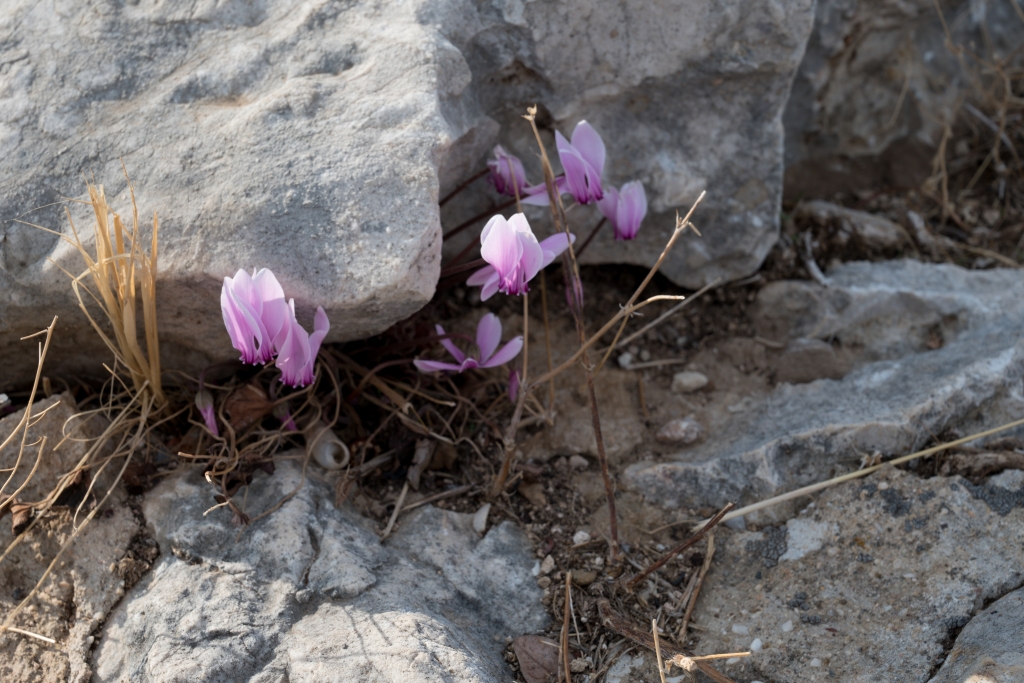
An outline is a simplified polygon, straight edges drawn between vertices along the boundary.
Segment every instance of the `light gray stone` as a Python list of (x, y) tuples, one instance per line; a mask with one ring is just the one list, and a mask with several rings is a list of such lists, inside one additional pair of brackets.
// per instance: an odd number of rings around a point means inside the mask
[(1024, 679), (1024, 589), (1018, 589), (999, 599), (974, 618), (963, 628), (942, 667), (930, 683), (961, 683), (994, 681), (998, 683), (1017, 681)]
[(656, 434), (657, 442), (669, 444), (692, 444), (699, 440), (704, 434), (704, 427), (692, 416), (684, 418), (679, 418), (671, 420), (661, 427)]
[[(465, 55), (474, 79), (464, 95), (500, 124), (502, 145), (523, 158), (533, 183), (541, 179), (532, 132), (521, 117), (528, 105), (541, 104), (541, 125), (553, 155), (553, 128), (568, 134), (579, 120), (587, 119), (603, 137), (609, 151), (604, 180), (616, 187), (633, 179), (643, 181), (652, 208), (635, 242), (615, 242), (606, 228), (586, 251), (583, 263), (654, 264), (674, 226), (676, 209), (684, 213), (703, 189), (709, 194), (693, 219), (704, 235), (684, 234), (661, 269), (674, 282), (694, 289), (721, 277), (725, 281), (750, 275), (760, 264), (777, 238), (782, 169), (782, 112), (813, 21), (813, 3), (808, 0), (780, 3), (733, 0), (712, 5), (676, 0), (654, 6), (643, 0), (597, 4), (586, 0), (558, 3), (507, 1), (484, 3), (438, 1), (425, 16), (444, 27), (451, 42)], [(453, 226), (490, 204), (484, 181), (477, 195), (462, 197), (445, 207), (445, 224)], [(584, 236), (599, 219), (596, 207), (571, 212), (572, 230)], [(480, 233), (478, 228), (444, 246), (454, 254)], [(546, 208), (531, 213), (542, 227), (551, 221)]]
[[(441, 260), (437, 186), (446, 180), (442, 162), (455, 163), (467, 149), (477, 158), (484, 150), (473, 140), (495, 126), (458, 100), (472, 77), (464, 59), (437, 27), (420, 19), (427, 2), (382, 5), (270, 0), (205, 3), (113, 3), (97, 8), (66, 1), (44, 7), (28, 0), (8, 0), (0, 14), (0, 238), (0, 354), (5, 360), (4, 386), (25, 382), (35, 368), (36, 343), (17, 341), (61, 316), (47, 365), (48, 372), (101, 372), (109, 357), (77, 307), (60, 265), (76, 275), (85, 268), (77, 254), (57, 236), (12, 222), (16, 216), (70, 235), (59, 198), (84, 196), (83, 176), (105, 185), (112, 205), (129, 215), (121, 159), (134, 182), (144, 223), (157, 211), (162, 225), (157, 297), (165, 366), (192, 370), (214, 360), (235, 357), (218, 311), (220, 281), (240, 268), (270, 267), (296, 302), (299, 321), (310, 327), (315, 306), (323, 305), (333, 323), (328, 340), (354, 339), (377, 332), (421, 307), (433, 294)], [(70, 205), (84, 240), (93, 242), (87, 206)]]
[[(762, 648), (722, 670), (736, 681), (785, 681), (794, 683), (827, 680), (849, 683), (880, 681), (924, 683), (939, 664), (946, 662), (933, 683), (955, 683), (1021, 680), (1024, 597), (1018, 588), (1024, 580), (1024, 547), (1014, 540), (1024, 517), (1024, 507), (1017, 505), (1003, 514), (976, 495), (977, 489), (960, 477), (923, 478), (894, 468), (886, 468), (865, 479), (843, 483), (816, 496), (814, 503), (780, 526), (753, 532), (716, 531), (716, 553), (693, 615), (700, 637), (697, 654), (748, 649), (759, 638)], [(952, 633), (966, 624), (948, 656)], [(738, 621), (748, 628), (744, 635), (731, 627)], [(992, 677), (970, 680), (967, 671)], [(986, 611), (985, 603), (997, 599)]]
[[(975, 61), (960, 59), (946, 45), (946, 32), (933, 0), (821, 0), (816, 4), (814, 26), (785, 110), (786, 148), (786, 195), (794, 198), (829, 197), (835, 193), (877, 186), (916, 187), (931, 174), (931, 164), (945, 125), (953, 122), (963, 101), (981, 96), (971, 85), (981, 72)], [(941, 8), (955, 45), (996, 63), (1006, 58), (1020, 43), (1020, 22), (1011, 0), (982, 1), (942, 0)]]
[[(965, 435), (1017, 419), (1024, 413), (1024, 341), (1024, 279), (1017, 270), (968, 271), (954, 266), (900, 261), (883, 263), (849, 263), (831, 272), (828, 290), (811, 283), (775, 283), (765, 288), (764, 309), (777, 311), (769, 320), (782, 324), (786, 312), (793, 315), (787, 334), (834, 336), (845, 346), (860, 347), (864, 361), (841, 380), (820, 380), (809, 384), (781, 386), (721, 427), (705, 443), (658, 462), (640, 462), (625, 471), (627, 485), (656, 502), (671, 507), (719, 507), (727, 501), (744, 504), (830, 478), (853, 466), (855, 454), (899, 455), (912, 452), (950, 428)], [(937, 328), (944, 345), (930, 349), (929, 340)], [(783, 506), (768, 514), (785, 516), (793, 509)]]
[[(401, 519), (397, 531), (383, 547), (365, 519), (332, 506), (329, 486), (308, 479), (296, 495), (274, 513), (241, 531), (230, 524), (230, 513), (222, 508), (203, 517), (212, 493), (198, 471), (172, 476), (147, 494), (143, 508), (165, 556), (110, 616), (95, 655), (95, 681), (178, 681), (193, 680), (272, 681), (500, 681), (509, 675), (501, 654), (506, 639), (545, 627), (547, 619), (531, 574), (530, 543), (509, 521), (495, 526), (482, 539), (474, 532), (472, 516), (426, 507)], [(301, 483), (300, 468), (284, 462), (270, 478), (257, 475), (246, 501), (252, 513), (268, 509)]]
[(671, 386), (672, 392), (685, 393), (690, 393), (701, 389), (707, 386), (709, 380), (703, 373), (692, 371), (683, 371), (673, 375)]

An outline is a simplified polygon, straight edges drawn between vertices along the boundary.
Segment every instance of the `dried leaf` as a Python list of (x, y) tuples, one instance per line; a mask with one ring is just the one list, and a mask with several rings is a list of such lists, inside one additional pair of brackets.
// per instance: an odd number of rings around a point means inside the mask
[(448, 443), (440, 442), (435, 450), (428, 469), (433, 470), (450, 470), (456, 463), (458, 456), (458, 452), (454, 445)]
[(25, 530), (32, 520), (33, 514), (33, 510), (32, 506), (15, 502), (10, 505), (10, 509), (12, 514), (12, 531), (15, 536), (20, 535)]
[(520, 668), (521, 673), (528, 683), (547, 683), (549, 676), (557, 675), (559, 667), (559, 647), (558, 643), (536, 635), (526, 635), (516, 638), (512, 643)]
[(225, 401), (224, 409), (230, 424), (234, 430), (241, 431), (258, 422), (271, 413), (273, 409), (273, 405), (266, 393), (262, 388), (254, 384), (247, 384), (234, 390)]

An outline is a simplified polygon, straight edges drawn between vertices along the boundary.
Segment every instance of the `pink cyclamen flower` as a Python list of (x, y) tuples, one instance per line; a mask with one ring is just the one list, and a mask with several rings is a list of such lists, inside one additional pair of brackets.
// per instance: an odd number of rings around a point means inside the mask
[(195, 404), (199, 410), (209, 431), (216, 437), (220, 436), (216, 419), (212, 395), (206, 389), (200, 389), (197, 393), (195, 399)]
[(579, 204), (588, 204), (602, 199), (604, 195), (601, 180), (606, 154), (605, 146), (600, 136), (587, 121), (580, 121), (573, 132), (571, 142), (556, 130), (556, 146), (564, 171), (564, 187), (559, 187), (559, 191), (568, 190)]
[[(490, 264), (477, 271), (467, 279), (468, 286), (481, 286), (481, 300), (486, 300), (499, 291), (512, 295), (520, 295), (529, 291), (528, 283), (540, 270), (548, 265), (567, 248), (570, 242), (564, 233), (558, 233), (538, 243), (524, 215), (519, 213), (507, 220), (501, 215), (493, 216), (481, 232), (481, 256)], [(576, 236), (571, 236), (573, 243)]]
[(286, 308), (283, 290), (272, 272), (267, 269), (261, 269), (253, 276), (240, 269), (233, 278), (225, 277), (221, 297), (222, 316), (233, 346), (242, 354), (240, 360), (249, 364), (266, 363), (272, 359), (275, 351), (273, 340), (279, 333), (286, 319)]
[(320, 346), (330, 327), (329, 321), (322, 307), (318, 307), (314, 319), (314, 331), (311, 335), (296, 321), (294, 309), (294, 299), (288, 301), (286, 308), (287, 318), (274, 340), (274, 346), (278, 353), (276, 365), (282, 374), (281, 381), (293, 387), (300, 387), (310, 384), (314, 379), (314, 366)]
[[(498, 350), (502, 332), (501, 321), (492, 313), (488, 313), (479, 321), (476, 336), (479, 358), (474, 358), (466, 355), (447, 338), (441, 340), (441, 344), (455, 358), (456, 363), (426, 360), (415, 360), (414, 365), (421, 372), (447, 371), (460, 373), (468, 369), (496, 367), (507, 363), (518, 355), (523, 345), (523, 336), (517, 336)], [(442, 326), (438, 324), (435, 328), (438, 334), (443, 337), (447, 335)]]
[(598, 205), (602, 213), (609, 221), (613, 227), (616, 240), (631, 240), (635, 238), (641, 223), (647, 213), (647, 199), (642, 183), (637, 180), (624, 184), (619, 192), (613, 187), (606, 188), (604, 198), (598, 201)]
[(523, 195), (527, 187), (524, 166), (519, 158), (506, 152), (500, 144), (494, 148), (495, 159), (488, 160), (487, 164), (489, 169), (488, 180), (499, 193), (514, 197), (517, 193)]

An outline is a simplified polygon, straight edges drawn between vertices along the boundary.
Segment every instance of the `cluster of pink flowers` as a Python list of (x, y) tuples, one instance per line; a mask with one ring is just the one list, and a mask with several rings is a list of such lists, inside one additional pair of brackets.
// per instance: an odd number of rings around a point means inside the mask
[(295, 319), (294, 299), (286, 301), (283, 290), (273, 273), (267, 269), (261, 269), (252, 276), (240, 269), (233, 278), (225, 277), (220, 300), (223, 318), (233, 345), (241, 354), (240, 361), (250, 364), (265, 364), (276, 357), (276, 367), (282, 372), (281, 381), (293, 387), (305, 386), (313, 381), (315, 362), (321, 343), (331, 327), (323, 308), (318, 307), (314, 319), (314, 332), (310, 335)]

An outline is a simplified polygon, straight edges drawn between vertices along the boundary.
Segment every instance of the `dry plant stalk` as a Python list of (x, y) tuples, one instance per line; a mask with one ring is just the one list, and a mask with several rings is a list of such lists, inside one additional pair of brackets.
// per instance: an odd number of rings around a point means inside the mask
[[(72, 231), (72, 237), (59, 232), (60, 237), (77, 249), (86, 264), (86, 270), (77, 276), (67, 272), (80, 307), (94, 329), (122, 366), (128, 370), (135, 392), (151, 395), (158, 411), (167, 404), (162, 387), (156, 307), (156, 280), (158, 257), (158, 218), (155, 211), (148, 255), (145, 248), (133, 185), (122, 163), (132, 204), (130, 226), (107, 203), (103, 187), (88, 182), (89, 201), (95, 218), (95, 254), (90, 254), (83, 242), (69, 210), (64, 209)], [(113, 339), (89, 311), (83, 291), (100, 307), (110, 324), (113, 334)], [(142, 318), (146, 347), (144, 352), (138, 340), (138, 299), (142, 302)]]

